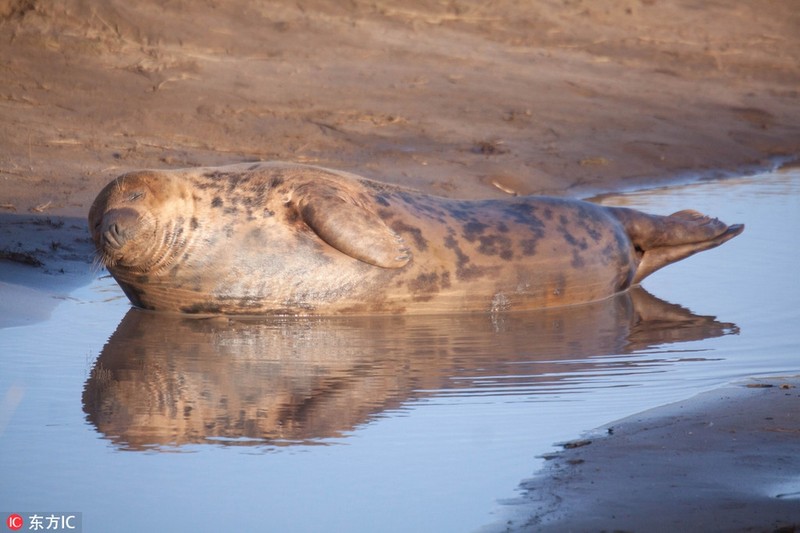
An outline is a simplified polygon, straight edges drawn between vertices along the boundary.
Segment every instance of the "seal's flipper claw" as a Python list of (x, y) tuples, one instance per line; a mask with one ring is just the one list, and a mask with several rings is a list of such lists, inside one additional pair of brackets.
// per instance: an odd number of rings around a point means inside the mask
[(668, 219), (680, 220), (685, 222), (696, 228), (703, 228), (705, 235), (712, 233), (719, 235), (728, 230), (728, 226), (716, 218), (705, 215), (695, 210), (687, 209), (669, 215)]
[(351, 200), (342, 197), (333, 190), (327, 190), (322, 186), (305, 191), (299, 203), (299, 211), (304, 222), (324, 241), (341, 252), (361, 261), (383, 268), (402, 268), (411, 260), (411, 253), (401, 237), (389, 228), (377, 214)]

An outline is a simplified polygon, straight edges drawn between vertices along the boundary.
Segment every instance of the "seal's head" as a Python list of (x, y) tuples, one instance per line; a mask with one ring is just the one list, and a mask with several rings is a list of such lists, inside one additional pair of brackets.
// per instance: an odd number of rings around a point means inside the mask
[(169, 215), (186, 211), (192, 195), (181, 194), (179, 182), (164, 173), (152, 171), (141, 171), (123, 175), (108, 184), (97, 197), (90, 210), (88, 219), (90, 231), (101, 263), (110, 269), (119, 268), (142, 273), (166, 267), (173, 261), (175, 254), (175, 244), (180, 241), (180, 226), (174, 223), (177, 217)]

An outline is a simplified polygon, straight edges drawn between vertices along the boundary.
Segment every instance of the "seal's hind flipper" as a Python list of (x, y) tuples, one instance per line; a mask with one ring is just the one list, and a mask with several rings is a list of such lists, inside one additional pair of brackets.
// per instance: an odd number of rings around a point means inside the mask
[[(648, 275), (665, 266), (705, 250), (717, 247), (743, 232), (744, 224), (735, 224), (726, 227), (724, 231), (715, 237), (704, 241), (686, 244), (657, 247), (644, 251), (631, 285), (638, 284)], [(718, 220), (700, 215), (709, 220), (721, 224)]]
[(650, 274), (667, 265), (690, 256), (698, 252), (710, 249), (720, 245), (744, 231), (744, 226), (739, 224), (729, 226), (718, 219), (710, 217), (693, 210), (682, 210), (667, 216), (650, 215), (633, 209), (621, 207), (609, 207), (610, 213), (618, 219), (623, 226), (639, 258), (639, 263), (631, 284), (637, 284)]
[(318, 184), (305, 189), (299, 201), (299, 211), (304, 222), (324, 241), (341, 252), (361, 261), (383, 268), (401, 268), (411, 260), (411, 252), (404, 244), (403, 239), (388, 227), (377, 214), (338, 193), (335, 189)]
[(630, 208), (614, 207), (609, 207), (610, 212), (621, 222), (632, 243), (639, 251), (646, 251), (656, 248), (694, 244), (699, 244), (713, 240), (728, 231), (729, 227), (719, 219), (710, 217), (693, 210), (687, 210), (679, 211), (668, 216), (651, 215)]

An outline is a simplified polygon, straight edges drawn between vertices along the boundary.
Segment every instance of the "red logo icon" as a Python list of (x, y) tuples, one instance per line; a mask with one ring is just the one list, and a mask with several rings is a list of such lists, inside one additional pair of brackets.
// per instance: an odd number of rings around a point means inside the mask
[(23, 518), (18, 514), (12, 514), (7, 517), (6, 523), (7, 527), (11, 530), (16, 531), (22, 528), (24, 524)]

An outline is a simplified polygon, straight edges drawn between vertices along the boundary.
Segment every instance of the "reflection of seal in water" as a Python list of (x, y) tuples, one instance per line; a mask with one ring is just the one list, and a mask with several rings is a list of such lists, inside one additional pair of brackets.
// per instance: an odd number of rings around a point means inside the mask
[[(83, 407), (91, 423), (120, 448), (154, 451), (160, 446), (206, 443), (241, 446), (295, 444), (345, 436), (363, 424), (414, 399), (493, 394), (536, 397), (553, 394), (560, 397), (574, 393), (576, 375), (624, 374), (638, 384), (636, 374), (650, 375), (655, 364), (663, 370), (682, 363), (680, 358), (665, 362), (663, 351), (681, 351), (672, 343), (696, 341), (738, 332), (738, 327), (657, 299), (637, 287), (606, 299), (582, 305), (494, 315), (465, 314), (335, 317), (257, 317), (203, 318), (130, 309), (100, 353), (84, 389)], [(628, 354), (621, 370), (603, 356)]]
[(558, 306), (601, 299), (631, 286), (662, 266), (723, 243), (742, 231), (742, 225), (730, 226), (692, 211), (682, 211), (668, 217), (652, 216), (624, 208), (605, 207), (581, 201), (541, 197), (521, 197), (505, 200), (464, 201), (442, 198), (376, 182), (343, 172), (283, 163), (256, 163), (214, 168), (133, 172), (115, 179), (99, 194), (89, 213), (90, 229), (101, 259), (135, 306), (192, 313), (301, 314), (425, 312), (475, 310), (496, 311)]

